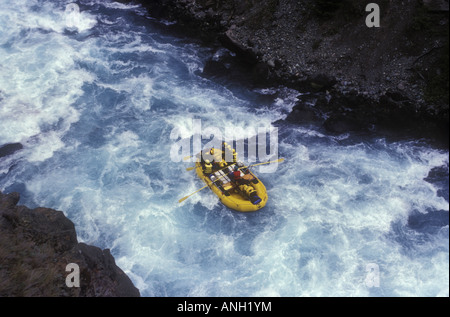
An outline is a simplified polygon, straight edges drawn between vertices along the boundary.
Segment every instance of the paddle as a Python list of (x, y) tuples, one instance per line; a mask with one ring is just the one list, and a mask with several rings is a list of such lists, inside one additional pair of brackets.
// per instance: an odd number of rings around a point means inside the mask
[(273, 163), (282, 162), (284, 161), (284, 158), (282, 158), (272, 161), (260, 163), (254, 164), (248, 166), (244, 166), (238, 169), (244, 168), (247, 168), (256, 166), (260, 165)]
[(189, 195), (182, 198), (177, 202), (181, 203), (182, 202), (191, 196), (195, 194), (205, 188), (209, 186), (210, 185), (207, 185), (201, 188)]
[[(282, 162), (284, 161), (284, 158), (279, 158), (281, 159), (277, 159), (277, 160), (260, 163), (254, 164), (247, 166), (240, 167), (239, 169), (246, 168), (247, 168), (260, 165), (273, 163)], [(182, 202), (191, 196), (197, 193), (205, 188), (209, 186), (210, 185), (207, 185), (203, 187), (188, 195), (182, 198), (177, 202), (181, 203)], [(218, 178), (219, 179), (226, 175), (224, 175)], [(223, 168), (224, 169), (228, 167)], [(194, 166), (193, 168), (195, 168)]]

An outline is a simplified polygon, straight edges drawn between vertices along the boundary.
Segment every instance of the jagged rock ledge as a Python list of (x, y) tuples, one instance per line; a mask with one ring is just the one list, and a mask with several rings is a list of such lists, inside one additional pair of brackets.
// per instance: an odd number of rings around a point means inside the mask
[[(113, 257), (108, 249), (103, 250), (97, 247), (78, 242), (74, 224), (61, 211), (45, 208), (37, 208), (32, 210), (24, 206), (17, 205), (20, 197), (18, 193), (4, 194), (0, 192), (0, 297), (135, 297), (139, 297), (140, 293), (126, 274), (116, 265)], [(66, 278), (72, 271), (66, 272), (66, 267), (70, 262), (79, 265), (79, 287), (67, 287)]]
[[(304, 92), (313, 92), (318, 103), (306, 110), (302, 99), (287, 121), (291, 123), (303, 123), (308, 117), (301, 117), (305, 112), (325, 115), (327, 119), (323, 126), (330, 132), (339, 133), (345, 130), (383, 130), (412, 131), (418, 136), (438, 138), (440, 143), (448, 147), (449, 108), (448, 103), (448, 0), (399, 1), (375, 0), (381, 10), (381, 28), (368, 28), (365, 23), (365, 5), (371, 1), (347, 0), (332, 1), (322, 0), (229, 0), (139, 0), (148, 10), (151, 16), (178, 21), (178, 28), (196, 35), (209, 42), (218, 41), (237, 54), (249, 67), (255, 81), (275, 85), (279, 84)], [(311, 97), (308, 102), (311, 106)]]

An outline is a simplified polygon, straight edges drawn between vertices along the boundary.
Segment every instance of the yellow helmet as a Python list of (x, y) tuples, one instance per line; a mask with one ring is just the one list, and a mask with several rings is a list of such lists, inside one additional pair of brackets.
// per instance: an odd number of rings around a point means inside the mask
[(206, 165), (207, 164), (210, 164), (210, 161), (209, 160), (205, 160)]
[(211, 148), (210, 153), (212, 155), (214, 155), (214, 148)]

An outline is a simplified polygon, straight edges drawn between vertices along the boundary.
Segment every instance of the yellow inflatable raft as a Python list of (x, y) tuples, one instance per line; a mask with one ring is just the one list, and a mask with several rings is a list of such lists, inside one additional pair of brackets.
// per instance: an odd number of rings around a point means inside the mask
[[(224, 205), (232, 209), (242, 212), (249, 212), (258, 210), (264, 207), (267, 203), (268, 197), (264, 184), (247, 168), (239, 161), (226, 165), (228, 166), (213, 169), (213, 172), (208, 175), (204, 174), (204, 168), (201, 162), (197, 160), (195, 168), (197, 174), (206, 184), (219, 198)], [(236, 170), (240, 172), (240, 181), (235, 181), (232, 173)], [(214, 149), (216, 154), (221, 153), (219, 149)]]

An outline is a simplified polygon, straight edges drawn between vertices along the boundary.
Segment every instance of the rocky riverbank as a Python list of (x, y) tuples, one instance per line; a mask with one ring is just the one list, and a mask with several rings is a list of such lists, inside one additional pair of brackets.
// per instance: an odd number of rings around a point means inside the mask
[[(97, 247), (78, 242), (74, 225), (62, 212), (46, 208), (38, 208), (31, 210), (24, 206), (18, 206), (19, 194), (15, 193), (5, 194), (0, 193), (0, 297), (23, 296), (27, 297), (36, 296), (54, 296), (77, 297), (105, 296), (135, 297), (140, 296), (139, 291), (124, 272), (116, 265), (113, 257), (108, 249), (103, 250)], [(66, 266), (70, 263), (76, 263), (79, 268), (79, 287), (67, 287), (66, 278), (73, 270), (66, 271)]]
[(140, 0), (148, 8), (150, 15), (176, 21), (179, 28), (190, 31), (208, 41), (218, 41), (238, 55), (247, 65), (255, 81), (271, 85), (282, 85), (309, 93), (306, 100), (301, 100), (287, 121), (301, 123), (308, 119), (302, 115), (306, 112), (324, 118), (323, 125), (328, 131), (338, 133), (347, 130), (381, 130), (390, 129), (413, 132), (420, 136), (437, 136), (448, 148), (448, 13), (448, 0), (374, 1), (380, 6), (380, 28), (368, 28), (364, 20), (369, 13), (365, 11), (366, 4), (373, 1), (342, 0), (338, 1), (316, 0), (263, 0), (259, 1), (245, 0), (224, 1), (220, 0)]

